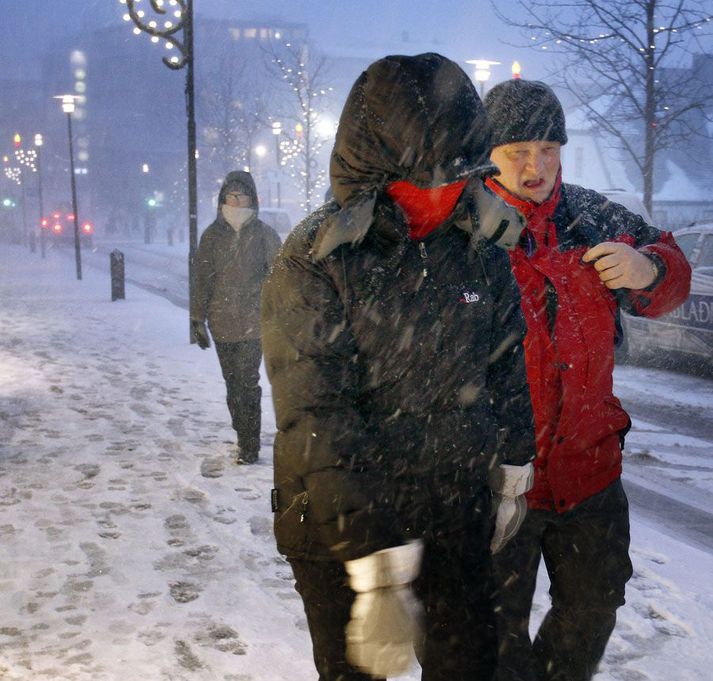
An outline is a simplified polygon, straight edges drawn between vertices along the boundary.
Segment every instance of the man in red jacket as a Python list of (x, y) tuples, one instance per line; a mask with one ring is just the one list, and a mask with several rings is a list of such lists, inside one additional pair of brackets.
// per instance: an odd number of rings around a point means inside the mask
[[(529, 511), (519, 532), (495, 558), (498, 575), (499, 681), (585, 681), (593, 676), (616, 621), (616, 609), (624, 603), (625, 584), (631, 576), (628, 502), (621, 483), (622, 445), (631, 421), (612, 392), (615, 339), (620, 332), (619, 311), (655, 317), (675, 308), (687, 298), (691, 269), (670, 233), (658, 230), (633, 213), (593, 191), (561, 182), (560, 147), (567, 142), (563, 109), (551, 89), (539, 81), (511, 80), (493, 87), (484, 102), (494, 130), (491, 159), (501, 172), (486, 181), (490, 189), (523, 214), (528, 223), (509, 258), (522, 295), (521, 303), (528, 329), (525, 344), (526, 365), (536, 425), (537, 445), (534, 486), (527, 495)], [(541, 556), (549, 573), (552, 604), (533, 642), (529, 638), (529, 616)]]

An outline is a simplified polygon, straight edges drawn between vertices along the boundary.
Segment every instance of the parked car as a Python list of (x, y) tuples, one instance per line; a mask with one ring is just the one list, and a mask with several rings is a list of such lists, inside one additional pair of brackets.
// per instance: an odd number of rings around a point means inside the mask
[(645, 219), (649, 224), (653, 224), (652, 219), (639, 196), (631, 192), (621, 189), (605, 189), (600, 192), (613, 202), (622, 205), (630, 211), (639, 215)]
[(657, 363), (668, 362), (668, 358), (683, 359), (687, 365), (695, 369), (713, 370), (713, 222), (688, 226), (673, 233), (676, 241), (691, 265), (692, 273), (691, 293), (685, 302), (675, 310), (656, 319), (652, 319), (622, 314), (622, 325), (624, 333), (623, 347), (619, 354), (624, 354), (631, 361), (642, 359), (654, 359)]
[[(74, 245), (74, 217), (73, 212), (61, 209), (53, 212), (47, 217), (41, 219), (40, 226), (46, 239), (51, 243), (55, 243), (65, 245)], [(94, 227), (90, 221), (82, 220), (79, 224), (80, 239), (83, 246), (92, 247), (93, 243)]]

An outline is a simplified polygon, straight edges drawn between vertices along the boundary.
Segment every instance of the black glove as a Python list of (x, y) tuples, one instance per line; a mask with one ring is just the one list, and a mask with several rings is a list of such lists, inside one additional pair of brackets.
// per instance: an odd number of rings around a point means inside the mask
[(192, 331), (198, 345), (201, 349), (205, 349), (209, 348), (211, 344), (209, 335), (204, 321), (196, 320), (191, 320), (191, 325)]

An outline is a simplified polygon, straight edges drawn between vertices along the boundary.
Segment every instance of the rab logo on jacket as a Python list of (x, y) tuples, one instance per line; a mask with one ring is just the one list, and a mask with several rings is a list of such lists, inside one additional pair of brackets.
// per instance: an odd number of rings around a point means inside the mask
[(468, 303), (472, 303), (480, 301), (480, 296), (477, 292), (469, 291), (465, 291), (459, 299), (459, 302)]

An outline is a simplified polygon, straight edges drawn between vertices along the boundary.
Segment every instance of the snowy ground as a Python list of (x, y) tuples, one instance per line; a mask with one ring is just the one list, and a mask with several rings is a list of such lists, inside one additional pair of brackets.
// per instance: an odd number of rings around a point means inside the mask
[[(128, 284), (126, 301), (110, 302), (109, 274), (85, 267), (83, 281), (75, 280), (73, 260), (50, 253), (45, 261), (19, 247), (1, 245), (0, 252), (0, 660), (1, 680), (153, 681), (181, 679), (239, 681), (307, 680), (315, 678), (301, 602), (293, 590), (289, 567), (274, 549), (269, 498), (272, 476), (270, 454), (274, 425), (269, 386), (263, 379), (263, 463), (249, 468), (231, 464), (232, 438), (216, 354), (188, 344), (188, 314), (166, 300)], [(597, 681), (698, 681), (709, 678), (713, 662), (712, 588), (713, 557), (661, 533), (644, 518), (632, 517), (635, 573)], [(660, 460), (674, 453), (699, 457), (711, 442), (672, 442), (670, 435), (637, 423), (638, 444)], [(542, 615), (546, 604), (544, 579), (535, 602), (535, 619)], [(676, 396), (695, 403), (696, 394)]]

